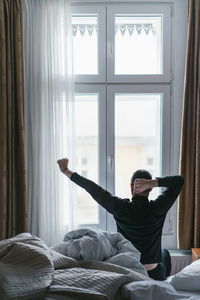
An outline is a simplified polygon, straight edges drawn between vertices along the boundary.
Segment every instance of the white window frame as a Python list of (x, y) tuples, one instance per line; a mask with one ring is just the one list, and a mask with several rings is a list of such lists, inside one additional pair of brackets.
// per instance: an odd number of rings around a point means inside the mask
[[(108, 82), (121, 82), (125, 83), (132, 82), (136, 83), (143, 82), (141, 83), (153, 82), (162, 83), (164, 82), (169, 83), (171, 79), (171, 23), (171, 12), (172, 8), (171, 4), (160, 5), (155, 3), (153, 5), (141, 4), (134, 4), (123, 6), (121, 5), (108, 7), (107, 16), (107, 35), (108, 39), (107, 54), (107, 66)], [(134, 14), (143, 15), (148, 14), (152, 16), (157, 15), (163, 15), (163, 46), (162, 44), (163, 52), (163, 74), (155, 75), (135, 75), (114, 75), (115, 61), (115, 14), (123, 14), (128, 15)]]

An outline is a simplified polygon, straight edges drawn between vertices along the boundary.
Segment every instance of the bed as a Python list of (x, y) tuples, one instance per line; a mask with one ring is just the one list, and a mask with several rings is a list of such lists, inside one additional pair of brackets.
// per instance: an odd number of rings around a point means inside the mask
[(174, 300), (179, 299), (200, 300), (200, 259), (188, 266), (178, 274), (170, 277), (165, 282), (157, 281), (150, 279), (143, 266), (140, 262), (140, 254), (136, 248), (119, 233), (111, 233), (83, 228), (72, 231), (66, 234), (63, 241), (53, 247), (49, 247), (40, 239), (28, 233), (22, 233), (12, 238), (0, 241), (0, 300), (14, 299), (49, 300), (55, 299), (66, 300), (158, 300)]

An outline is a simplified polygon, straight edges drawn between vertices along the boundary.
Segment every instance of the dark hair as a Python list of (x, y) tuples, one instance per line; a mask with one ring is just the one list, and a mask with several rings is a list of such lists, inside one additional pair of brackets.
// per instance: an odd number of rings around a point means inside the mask
[(138, 169), (138, 170), (134, 172), (131, 178), (131, 184), (133, 184), (136, 178), (151, 179), (152, 179), (152, 177), (150, 173), (146, 170), (142, 169)]

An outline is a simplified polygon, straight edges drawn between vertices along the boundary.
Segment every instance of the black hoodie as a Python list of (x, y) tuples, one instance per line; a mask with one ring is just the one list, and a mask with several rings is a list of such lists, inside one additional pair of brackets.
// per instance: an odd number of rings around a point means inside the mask
[(75, 183), (86, 190), (93, 198), (96, 201), (110, 213), (113, 215), (117, 225), (117, 230), (137, 248), (141, 253), (141, 262), (144, 264), (149, 264), (161, 262), (161, 242), (162, 230), (166, 215), (168, 211), (174, 203), (180, 192), (183, 185), (183, 177), (179, 175), (175, 176), (157, 177), (159, 187), (165, 187), (166, 189), (153, 201), (144, 196), (136, 195), (132, 197), (132, 200), (128, 199), (124, 199), (114, 196), (92, 181), (81, 176), (75, 172), (70, 179)]

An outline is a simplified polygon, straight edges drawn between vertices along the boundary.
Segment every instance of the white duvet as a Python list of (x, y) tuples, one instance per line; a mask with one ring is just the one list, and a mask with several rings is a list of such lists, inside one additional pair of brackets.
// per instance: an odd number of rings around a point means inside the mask
[[(18, 299), (20, 300), (27, 299), (38, 300), (43, 299), (47, 300), (54, 299), (77, 300), (121, 300), (125, 299), (130, 300), (167, 300), (188, 299), (193, 300), (199, 299), (188, 296), (179, 295), (176, 291), (170, 284), (152, 280), (147, 277), (144, 273), (143, 267), (138, 260), (139, 256), (138, 251), (121, 236), (114, 234), (110, 236), (106, 233), (88, 234), (87, 230), (85, 231), (77, 231), (69, 233), (65, 242), (68, 243), (67, 249), (79, 256), (79, 259), (72, 258), (68, 256), (60, 254), (52, 249), (48, 248), (42, 240), (27, 233), (19, 235), (11, 239), (0, 241), (0, 300)], [(71, 250), (78, 245), (80, 252)], [(93, 255), (93, 260), (89, 260), (89, 255)], [(112, 262), (117, 262), (118, 265), (108, 262), (108, 260)], [(129, 261), (131, 268), (126, 268)], [(94, 247), (89, 247), (90, 241)], [(96, 255), (99, 260), (94, 259), (94, 255)], [(131, 265), (131, 257), (134, 259)], [(100, 261), (103, 257), (105, 261)], [(86, 254), (87, 259), (83, 258)], [(126, 254), (128, 258), (126, 261)]]
[(0, 242), (0, 300), (18, 299), (20, 300), (29, 299), (33, 300), (48, 299), (50, 296), (52, 300), (65, 296), (65, 299), (105, 299), (113, 300), (121, 286), (127, 283), (135, 281), (146, 280), (146, 276), (138, 273), (132, 270), (111, 264), (93, 260), (84, 260), (80, 261), (69, 257), (64, 256), (53, 250), (48, 248), (42, 240), (29, 234), (22, 234), (12, 238)]
[(64, 255), (80, 260), (92, 260), (103, 261), (125, 267), (142, 274), (148, 276), (146, 271), (144, 267), (140, 262), (140, 252), (126, 239), (119, 233), (115, 232), (111, 233), (104, 231), (97, 231), (90, 229), (84, 228), (82, 229), (74, 230), (66, 234), (63, 241), (57, 245), (55, 245), (52, 249)]

